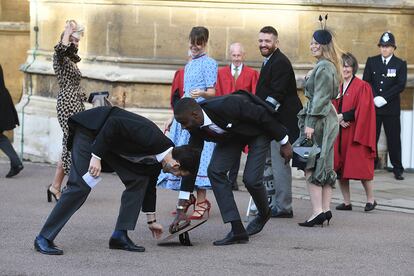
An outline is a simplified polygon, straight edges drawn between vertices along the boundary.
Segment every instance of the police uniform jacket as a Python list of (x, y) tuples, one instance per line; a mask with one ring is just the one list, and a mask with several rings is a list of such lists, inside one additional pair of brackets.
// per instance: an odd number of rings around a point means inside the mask
[(376, 56), (370, 57), (366, 60), (366, 65), (363, 76), (363, 80), (367, 81), (371, 85), (374, 97), (382, 96), (388, 103), (380, 108), (376, 107), (376, 111), (377, 115), (400, 115), (400, 93), (404, 90), (407, 79), (407, 65), (405, 61), (393, 55), (386, 66), (385, 64), (384, 66), (381, 54)]

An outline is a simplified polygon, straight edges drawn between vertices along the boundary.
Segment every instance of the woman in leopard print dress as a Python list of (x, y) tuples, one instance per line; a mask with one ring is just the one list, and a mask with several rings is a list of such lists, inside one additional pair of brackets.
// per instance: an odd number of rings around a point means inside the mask
[(66, 146), (68, 135), (68, 121), (69, 117), (77, 113), (85, 110), (84, 101), (86, 101), (86, 96), (82, 91), (80, 85), (81, 77), (81, 73), (76, 64), (81, 60), (77, 54), (80, 37), (83, 35), (83, 27), (78, 24), (73, 20), (66, 21), (65, 29), (61, 36), (61, 40), (54, 48), (55, 52), (53, 58), (53, 66), (59, 85), (59, 90), (57, 98), (57, 117), (63, 132), (62, 151), (61, 159), (58, 163), (53, 183), (48, 187), (48, 201), (51, 201), (52, 195), (57, 201), (60, 197), (61, 187), (65, 173), (68, 176), (71, 163), (71, 156)]

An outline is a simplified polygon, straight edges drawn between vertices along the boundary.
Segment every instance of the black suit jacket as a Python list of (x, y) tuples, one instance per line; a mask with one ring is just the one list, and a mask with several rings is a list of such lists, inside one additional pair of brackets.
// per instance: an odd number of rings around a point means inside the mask
[(13, 102), (8, 90), (7, 89), (5, 85), (3, 74), (3, 70), (0, 64), (0, 135), (3, 131), (7, 130), (11, 130), (14, 129), (18, 124), (19, 126), (19, 121), (17, 113)]
[(146, 118), (141, 116), (116, 107), (97, 107), (71, 116), (68, 121), (69, 129), (68, 148), (71, 148), (74, 136), (77, 130), (79, 130), (95, 138), (91, 148), (92, 153), (102, 158), (103, 167), (110, 166), (115, 162), (117, 167), (123, 167), (127, 169), (121, 173), (117, 170), (119, 177), (124, 181), (134, 181), (135, 175), (146, 175), (150, 177), (150, 182), (148, 185), (143, 204), (143, 210), (155, 210), (156, 193), (155, 188), (157, 177), (161, 170), (161, 164), (148, 165), (133, 163), (120, 155), (135, 157), (151, 155), (155, 155), (163, 152), (174, 145), (170, 139), (164, 135), (157, 125)]
[(381, 55), (377, 55), (367, 59), (363, 75), (363, 80), (367, 81), (371, 85), (374, 96), (382, 96), (388, 103), (380, 108), (376, 108), (376, 113), (383, 115), (400, 115), (400, 93), (405, 89), (407, 78), (407, 65), (405, 61), (393, 55), (386, 66), (385, 64), (384, 66)]
[[(267, 135), (278, 141), (282, 140), (287, 134), (287, 129), (279, 122), (278, 118), (279, 114), (267, 104), (259, 98), (248, 92), (240, 90), (228, 95), (216, 97), (199, 103), (201, 107), (214, 124), (226, 131), (226, 136), (219, 138), (210, 136), (200, 128), (190, 131), (191, 136), (188, 144), (196, 148), (202, 149), (205, 141), (211, 141), (219, 143), (237, 140), (246, 142), (255, 137), (261, 135)], [(181, 190), (186, 191), (192, 191), (194, 187), (195, 176), (183, 177), (181, 186)]]
[(298, 96), (295, 75), (291, 64), (288, 58), (277, 48), (275, 51), (267, 62), (265, 66), (262, 67), (256, 89), (256, 95), (264, 101), (269, 96), (277, 100), (281, 105), (278, 110), (280, 114), (280, 121), (287, 127), (288, 131), (289, 139), (291, 143), (296, 140), (299, 134), (297, 113), (302, 109), (302, 104)]

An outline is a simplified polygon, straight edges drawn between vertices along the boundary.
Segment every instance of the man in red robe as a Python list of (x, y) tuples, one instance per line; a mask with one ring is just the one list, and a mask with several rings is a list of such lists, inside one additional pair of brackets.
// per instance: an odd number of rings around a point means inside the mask
[[(245, 52), (243, 47), (241, 43), (232, 43), (229, 48), (229, 52), (231, 59), (232, 63), (230, 65), (219, 68), (216, 86), (216, 96), (220, 96), (228, 94), (238, 90), (244, 90), (251, 93), (255, 94), (256, 90), (256, 86), (259, 74), (257, 71), (243, 63), (245, 58)], [(240, 164), (238, 161), (235, 166), (229, 171), (229, 178), (232, 184), (233, 190), (238, 190), (237, 178)]]
[(252, 68), (244, 64), (245, 54), (243, 47), (240, 43), (234, 43), (230, 45), (229, 51), (231, 58), (232, 63), (228, 66), (226, 66), (219, 68), (217, 81), (216, 88), (216, 96), (220, 96), (228, 94), (238, 90), (244, 90), (255, 94), (256, 90), (256, 86), (258, 78), (259, 73)]

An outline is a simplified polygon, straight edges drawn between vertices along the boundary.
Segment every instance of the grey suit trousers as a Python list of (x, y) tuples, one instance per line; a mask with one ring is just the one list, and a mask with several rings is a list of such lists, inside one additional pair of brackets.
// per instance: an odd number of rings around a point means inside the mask
[[(232, 185), (228, 177), (227, 173), (239, 159), (244, 143), (238, 143), (233, 141), (216, 144), (208, 169), (208, 174), (216, 200), (218, 204), (224, 223), (239, 220), (241, 219), (233, 194)], [(266, 154), (269, 147), (270, 138), (266, 136), (258, 136), (249, 141), (249, 153), (247, 158), (243, 175), (243, 181), (247, 189), (251, 195), (255, 203), (260, 214), (266, 214), (268, 210), (268, 205), (266, 188), (263, 184), (263, 173), (265, 164)]]
[[(67, 185), (63, 192), (61, 197), (53, 209), (46, 221), (39, 234), (52, 242), (71, 217), (83, 204), (90, 193), (91, 189), (84, 181), (82, 177), (88, 170), (91, 157), (91, 145), (94, 139), (77, 130), (75, 136), (72, 151), (72, 164)], [(104, 159), (117, 173), (126, 187), (122, 195), (119, 215), (116, 223), (115, 230), (134, 230), (142, 204), (146, 189), (149, 180), (149, 176), (135, 175), (135, 180), (129, 180), (134, 173), (123, 167), (117, 166), (117, 162), (109, 157)], [(122, 176), (128, 175), (127, 178)]]
[(280, 144), (273, 140), (270, 144), (270, 153), (271, 159), (273, 175), (273, 184), (275, 189), (275, 193), (272, 197), (270, 201), (270, 206), (272, 209), (273, 213), (288, 213), (292, 211), (292, 175), (291, 168), (290, 164), (284, 164), (284, 160), (280, 153)]

